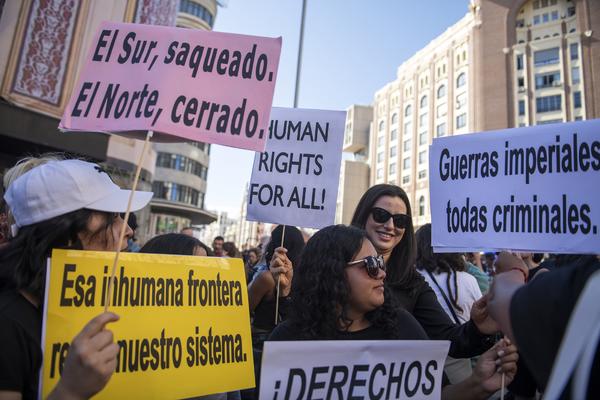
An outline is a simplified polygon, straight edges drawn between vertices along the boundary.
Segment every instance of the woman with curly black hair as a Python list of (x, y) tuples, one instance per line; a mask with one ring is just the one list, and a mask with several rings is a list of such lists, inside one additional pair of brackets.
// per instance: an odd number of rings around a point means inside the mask
[[(385, 264), (364, 231), (355, 227), (337, 225), (323, 228), (308, 241), (301, 260), (294, 273), (291, 290), (293, 295), (289, 319), (278, 325), (268, 340), (279, 341), (310, 340), (426, 340), (427, 336), (416, 320), (406, 311), (394, 304), (394, 296), (387, 293)], [(442, 393), (442, 399), (484, 399), (500, 388), (502, 372), (506, 373), (506, 382), (510, 382), (515, 374), (517, 356), (515, 347), (503, 341), (480, 357), (473, 374), (458, 384), (445, 386)]]
[(363, 230), (353, 227), (338, 225), (324, 228), (318, 232), (308, 241), (299, 265), (295, 267), (291, 290), (293, 294), (289, 319), (278, 325), (269, 340), (292, 340), (311, 339), (315, 340), (348, 339), (427, 339), (426, 334), (414, 318), (395, 304), (392, 296), (385, 296), (386, 287), (384, 281), (386, 274), (383, 259), (379, 256)]

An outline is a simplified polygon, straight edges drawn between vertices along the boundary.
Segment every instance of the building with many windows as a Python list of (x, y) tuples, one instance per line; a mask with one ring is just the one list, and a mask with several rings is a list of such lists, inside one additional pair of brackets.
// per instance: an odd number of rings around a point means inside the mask
[[(217, 216), (205, 210), (204, 200), (207, 187), (207, 178), (210, 156), (210, 144), (191, 142), (185, 143), (157, 143), (153, 145), (156, 156), (155, 172), (152, 187), (155, 195), (150, 204), (151, 210), (150, 229), (153, 235), (179, 231), (185, 227), (208, 224), (216, 220)], [(179, 0), (179, 5), (176, 22), (177, 27), (193, 29), (211, 30), (217, 13), (217, 0)]]
[(411, 202), (415, 227), (430, 222), (428, 146), (435, 137), (600, 117), (600, 75), (593, 73), (592, 66), (600, 62), (600, 2), (592, 0), (475, 0), (470, 3), (468, 14), (399, 66), (396, 78), (375, 93), (367, 162), (370, 167), (369, 184), (390, 183), (399, 185), (406, 190)]

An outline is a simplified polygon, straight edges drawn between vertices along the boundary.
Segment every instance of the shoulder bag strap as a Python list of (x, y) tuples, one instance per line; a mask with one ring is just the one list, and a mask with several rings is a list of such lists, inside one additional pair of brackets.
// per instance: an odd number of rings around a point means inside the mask
[(446, 295), (443, 289), (442, 289), (433, 275), (430, 271), (426, 270), (429, 276), (432, 280), (439, 290), (456, 323), (456, 324), (461, 325), (461, 323), (456, 313), (452, 304)]

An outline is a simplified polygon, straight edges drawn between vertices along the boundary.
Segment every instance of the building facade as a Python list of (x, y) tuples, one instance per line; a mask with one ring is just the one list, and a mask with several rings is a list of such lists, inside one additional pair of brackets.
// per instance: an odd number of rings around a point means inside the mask
[(600, 2), (591, 0), (477, 0), (470, 3), (468, 14), (401, 65), (397, 71), (397, 78), (376, 92), (374, 97), (372, 127), (369, 140), (368, 163), (370, 167), (369, 184), (393, 183), (405, 189), (411, 203), (415, 227), (430, 222), (428, 148), (434, 137), (595, 118), (600, 117), (600, 75), (593, 73), (592, 66), (600, 60)]
[(338, 192), (336, 212), (336, 224), (350, 224), (353, 213), (362, 195), (369, 187), (369, 168), (366, 162), (368, 154), (370, 133), (372, 125), (373, 115), (373, 109), (371, 106), (357, 105), (352, 105), (347, 110), (343, 147), (343, 151), (347, 154), (351, 154), (351, 158), (343, 158), (340, 173), (340, 180)]

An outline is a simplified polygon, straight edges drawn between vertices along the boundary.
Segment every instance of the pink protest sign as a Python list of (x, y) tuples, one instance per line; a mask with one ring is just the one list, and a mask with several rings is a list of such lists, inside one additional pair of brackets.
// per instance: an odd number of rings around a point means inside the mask
[(149, 130), (154, 131), (159, 140), (191, 140), (212, 143), (258, 151), (264, 150), (281, 48), (281, 38), (270, 38), (137, 24), (103, 22), (93, 40), (85, 65), (58, 128), (67, 131), (102, 131), (133, 135)]

